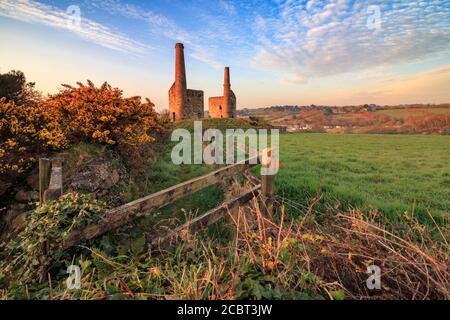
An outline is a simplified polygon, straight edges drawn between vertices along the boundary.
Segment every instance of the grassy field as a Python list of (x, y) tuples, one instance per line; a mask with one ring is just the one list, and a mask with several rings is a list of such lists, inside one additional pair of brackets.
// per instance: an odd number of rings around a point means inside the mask
[[(406, 211), (413, 212), (424, 221), (428, 219), (427, 209), (436, 217), (447, 216), (450, 210), (450, 137), (445, 136), (380, 135), (324, 134), (310, 134), (284, 134), (280, 135), (281, 160), (282, 166), (277, 177), (277, 193), (298, 207), (290, 210), (299, 214), (298, 208), (306, 206), (320, 190), (323, 196), (322, 204), (340, 204), (342, 209), (346, 209), (350, 206), (363, 209), (378, 208), (385, 214), (393, 218), (401, 215)], [(215, 169), (204, 165), (188, 165), (176, 166), (170, 162), (170, 147), (160, 160), (148, 167), (149, 176), (145, 179), (150, 183), (139, 195), (151, 193)], [(193, 212), (199, 208), (201, 213), (219, 204), (223, 200), (221, 188), (213, 187), (202, 191), (192, 197), (185, 199), (170, 207), (171, 211), (181, 207)]]
[(362, 208), (376, 207), (391, 216), (401, 215), (404, 211), (415, 212), (419, 215), (425, 217), (427, 208), (436, 216), (447, 215), (450, 209), (450, 136), (373, 135), (290, 134), (283, 134), (280, 143), (282, 168), (277, 177), (277, 192), (288, 199), (301, 203), (306, 203), (314, 197), (318, 190), (322, 190), (325, 203), (342, 203), (344, 207), (348, 204)]
[[(281, 134), (280, 141), (282, 167), (277, 177), (277, 191), (278, 195), (303, 206), (307, 205), (319, 191), (323, 194), (323, 204), (333, 204), (340, 203), (343, 209), (353, 206), (363, 209), (375, 208), (392, 217), (402, 215), (405, 211), (412, 212), (426, 219), (428, 210), (435, 216), (449, 215), (450, 207), (450, 136), (444, 136), (328, 134)], [(147, 168), (148, 176), (144, 179), (149, 182), (135, 194), (130, 199), (152, 193), (189, 179), (206, 173), (216, 168), (204, 165), (183, 165), (179, 166), (172, 164), (170, 157), (170, 147), (158, 161)], [(196, 211), (199, 207), (202, 212), (220, 203), (223, 199), (220, 188), (210, 188), (179, 202), (170, 209), (182, 207), (189, 211)]]
[(384, 114), (389, 116), (393, 118), (400, 119), (404, 118), (406, 116), (419, 116), (425, 114), (425, 113), (440, 114), (450, 113), (450, 108), (415, 108), (413, 109), (395, 109), (379, 110), (375, 112), (378, 114)]
[[(435, 216), (448, 216), (450, 209), (450, 136), (377, 135), (298, 133), (298, 134), (280, 134), (281, 161), (282, 166), (276, 180), (278, 197), (286, 198), (287, 209), (299, 217), (319, 191), (323, 196), (321, 204), (340, 204), (340, 208), (345, 210), (350, 206), (364, 209), (377, 208), (391, 218), (398, 217), (406, 211), (415, 213), (424, 222), (429, 221), (427, 209)], [(125, 187), (121, 185), (118, 190), (123, 196), (123, 203), (128, 202), (209, 172), (219, 166), (195, 165), (174, 165), (171, 160), (171, 147), (176, 143), (171, 143), (161, 150), (161, 155), (157, 161), (146, 166), (144, 175), (137, 173)], [(149, 219), (156, 222), (161, 219), (179, 219), (175, 224), (184, 222), (187, 214), (200, 214), (220, 204), (224, 200), (222, 186), (215, 186), (200, 191), (161, 210), (158, 215)], [(219, 125), (228, 127), (226, 122)], [(254, 172), (258, 173), (259, 169), (255, 167)]]

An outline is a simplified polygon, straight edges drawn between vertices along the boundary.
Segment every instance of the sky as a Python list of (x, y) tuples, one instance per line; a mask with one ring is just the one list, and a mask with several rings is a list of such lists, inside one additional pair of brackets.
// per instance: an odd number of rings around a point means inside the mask
[(368, 103), (387, 105), (414, 103), (450, 103), (450, 0), (417, 1), (413, 0), (381, 1), (333, 0), (328, 1), (306, 0), (191, 0), (67, 0), (0, 0), (0, 72), (4, 73), (13, 69), (22, 70), (30, 81), (36, 82), (36, 87), (44, 93), (57, 93), (63, 83), (72, 84), (89, 79), (98, 85), (107, 80), (112, 86), (123, 89), (126, 96), (137, 95), (150, 98), (159, 110), (168, 109), (168, 90), (174, 80), (174, 47), (177, 42), (184, 42), (188, 88), (205, 90), (205, 109), (208, 97), (221, 95), (223, 86), (223, 66), (230, 66), (232, 87), (237, 97), (238, 109), (278, 105), (356, 105)]

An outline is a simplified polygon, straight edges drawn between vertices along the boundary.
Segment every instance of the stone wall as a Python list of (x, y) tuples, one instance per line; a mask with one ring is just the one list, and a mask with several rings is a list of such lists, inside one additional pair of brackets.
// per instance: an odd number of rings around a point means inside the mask
[(210, 100), (209, 101), (208, 116), (211, 118), (223, 118), (224, 116), (224, 110), (223, 110), (225, 105), (223, 99), (223, 97), (212, 97), (208, 99)]
[(173, 121), (185, 119), (198, 118), (204, 118), (204, 92), (200, 90), (187, 89), (185, 94), (186, 96), (184, 105), (182, 109), (175, 108), (173, 106), (177, 105), (177, 101), (181, 99), (176, 93), (173, 85), (169, 91), (169, 104), (171, 107), (169, 108), (171, 120)]
[(204, 92), (200, 90), (187, 89), (187, 100), (185, 110), (185, 118), (203, 118), (204, 116)]
[(211, 118), (236, 118), (236, 98), (234, 93), (231, 90), (229, 95), (230, 101), (230, 107), (228, 111), (227, 104), (225, 100), (224, 96), (219, 97), (215, 97), (209, 98), (208, 115)]

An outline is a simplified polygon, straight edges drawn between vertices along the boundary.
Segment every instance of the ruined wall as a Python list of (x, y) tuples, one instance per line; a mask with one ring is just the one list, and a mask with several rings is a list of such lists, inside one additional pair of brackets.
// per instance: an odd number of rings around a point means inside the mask
[(187, 92), (187, 101), (185, 111), (185, 118), (203, 118), (204, 116), (204, 92), (200, 90), (196, 90), (188, 89)]
[(185, 102), (180, 110), (174, 107), (180, 99), (175, 90), (173, 85), (169, 91), (169, 108), (170, 116), (172, 121), (176, 121), (184, 119), (204, 118), (204, 92), (200, 90), (187, 89), (185, 93)]
[(177, 95), (175, 91), (175, 84), (173, 84), (169, 91), (169, 111), (171, 120), (174, 121), (179, 119), (183, 117), (182, 111), (183, 110), (178, 107), (180, 104), (177, 100)]
[(236, 111), (237, 107), (236, 106), (237, 104), (236, 97), (233, 91), (230, 90), (230, 104), (228, 113), (228, 117), (231, 118), (236, 118)]
[(224, 116), (224, 111), (223, 109), (225, 105), (224, 102), (223, 97), (211, 97), (209, 99), (208, 116), (211, 118), (223, 118)]
[(236, 97), (234, 93), (230, 89), (229, 97), (230, 101), (228, 109), (226, 100), (224, 96), (219, 97), (215, 97), (209, 98), (208, 109), (208, 116), (211, 118), (236, 118)]

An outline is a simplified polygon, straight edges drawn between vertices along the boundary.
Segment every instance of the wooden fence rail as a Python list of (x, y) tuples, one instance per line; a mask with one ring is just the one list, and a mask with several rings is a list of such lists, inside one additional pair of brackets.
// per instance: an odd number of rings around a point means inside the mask
[(163, 237), (152, 240), (151, 245), (154, 248), (162, 247), (168, 244), (176, 243), (179, 238), (186, 234), (194, 234), (212, 223), (216, 222), (220, 219), (226, 216), (227, 213), (250, 201), (259, 194), (261, 187), (259, 183), (249, 191), (238, 196), (207, 212), (206, 213), (187, 222), (181, 226), (173, 230)]
[(245, 161), (234, 164), (220, 169), (200, 177), (189, 180), (145, 197), (116, 208), (109, 210), (102, 220), (81, 230), (76, 230), (71, 233), (68, 239), (61, 244), (60, 248), (64, 250), (78, 244), (83, 240), (89, 240), (99, 236), (113, 229), (120, 227), (149, 212), (156, 210), (207, 187), (220, 183), (225, 179), (256, 165), (258, 157), (254, 157)]

